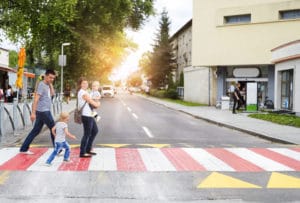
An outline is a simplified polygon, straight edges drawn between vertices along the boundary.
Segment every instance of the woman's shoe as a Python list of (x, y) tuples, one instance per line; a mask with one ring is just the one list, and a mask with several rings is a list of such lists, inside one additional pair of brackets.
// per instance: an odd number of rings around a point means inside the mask
[(89, 158), (93, 155), (91, 155), (87, 153), (83, 154), (79, 154), (81, 155), (78, 157), (83, 158)]
[(87, 153), (87, 154), (92, 155), (97, 155), (97, 153), (92, 151), (88, 152)]

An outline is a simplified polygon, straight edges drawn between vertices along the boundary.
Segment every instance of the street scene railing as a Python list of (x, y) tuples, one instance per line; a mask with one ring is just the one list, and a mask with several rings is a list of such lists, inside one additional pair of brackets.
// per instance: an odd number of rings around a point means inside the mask
[[(30, 118), (31, 113), (32, 109), (32, 101), (34, 100), (25, 100), (19, 103), (15, 97), (13, 103), (6, 103), (5, 104), (3, 100), (0, 100), (0, 141), (2, 136), (8, 134), (12, 134), (12, 135), (18, 132), (26, 129), (32, 126), (33, 124)], [(52, 99), (51, 111), (53, 115), (54, 116), (62, 112), (62, 104), (63, 98), (61, 94), (56, 94)]]

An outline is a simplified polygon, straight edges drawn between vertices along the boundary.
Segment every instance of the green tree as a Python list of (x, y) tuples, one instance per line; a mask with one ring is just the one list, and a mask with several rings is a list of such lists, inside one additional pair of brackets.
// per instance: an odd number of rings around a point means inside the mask
[(18, 53), (15, 51), (9, 51), (9, 67), (16, 68), (18, 65)]
[(168, 83), (170, 83), (172, 76), (172, 72), (175, 68), (175, 64), (174, 57), (172, 52), (172, 48), (169, 42), (169, 27), (171, 23), (169, 19), (168, 14), (166, 10), (162, 10), (164, 11), (161, 14), (159, 32), (157, 35), (156, 44), (155, 44), (151, 59), (150, 65), (151, 69), (151, 80), (154, 87), (165, 87), (167, 84), (172, 85)]
[(88, 76), (90, 79), (107, 77), (114, 66), (118, 65), (126, 54), (126, 49), (133, 44), (127, 40), (123, 30), (126, 26), (135, 29), (139, 29), (147, 17), (153, 13), (153, 0), (92, 0), (88, 1), (78, 0), (26, 0), (22, 1), (0, 0), (0, 26), (12, 42), (20, 42), (25, 45), (29, 65), (34, 66), (41, 65), (46, 68), (53, 68), (59, 71), (58, 58), (62, 42), (71, 42), (71, 46), (65, 49), (65, 53), (68, 57), (67, 65), (64, 70), (65, 77), (69, 80), (81, 76)]

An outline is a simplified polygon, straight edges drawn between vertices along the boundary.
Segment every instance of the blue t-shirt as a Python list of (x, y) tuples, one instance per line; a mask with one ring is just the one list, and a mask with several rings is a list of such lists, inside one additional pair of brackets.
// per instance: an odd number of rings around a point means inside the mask
[(37, 93), (39, 96), (40, 94), (40, 98), (37, 105), (37, 109), (36, 110), (41, 112), (50, 111), (51, 109), (51, 98), (50, 89), (49, 85), (44, 83), (44, 81), (42, 81), (38, 84)]

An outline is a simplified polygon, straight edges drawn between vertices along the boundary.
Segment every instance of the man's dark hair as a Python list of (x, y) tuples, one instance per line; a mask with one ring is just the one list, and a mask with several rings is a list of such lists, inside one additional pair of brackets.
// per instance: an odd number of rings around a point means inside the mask
[(55, 75), (56, 75), (55, 71), (51, 69), (47, 69), (45, 73), (45, 75), (50, 75), (48, 74)]

